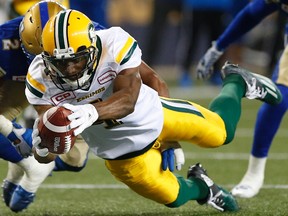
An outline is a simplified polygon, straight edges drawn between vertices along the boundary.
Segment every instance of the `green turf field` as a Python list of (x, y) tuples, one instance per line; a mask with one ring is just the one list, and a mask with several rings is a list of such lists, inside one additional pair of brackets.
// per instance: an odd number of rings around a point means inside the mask
[[(53, 173), (51, 177), (48, 177), (37, 193), (35, 201), (28, 209), (21, 213), (16, 214), (12, 212), (0, 201), (0, 215), (5, 216), (12, 215), (35, 216), (86, 215), (84, 216), (97, 215), (111, 216), (116, 215), (130, 216), (134, 215), (153, 216), (199, 215), (224, 215), (210, 207), (198, 205), (194, 200), (177, 209), (170, 209), (139, 196), (114, 179), (106, 170), (103, 161), (91, 155), (86, 168), (80, 173), (63, 172)], [(238, 183), (246, 170), (252, 139), (257, 110), (261, 104), (259, 101), (249, 101), (244, 98), (242, 116), (238, 126), (238, 130), (234, 141), (228, 145), (215, 149), (202, 149), (196, 146), (186, 143), (182, 143), (186, 156), (186, 163), (181, 172), (185, 177), (188, 166), (197, 162), (201, 162), (208, 171), (208, 173), (215, 182), (229, 189), (234, 185)], [(238, 199), (241, 210), (233, 215), (251, 216), (262, 215), (288, 215), (288, 129), (288, 119), (285, 118), (274, 142), (270, 153), (270, 157), (267, 163), (265, 185), (257, 197), (250, 199)], [(0, 159), (0, 179), (5, 178), (7, 167), (7, 163)], [(206, 106), (209, 100), (203, 100), (197, 99), (197, 102)]]

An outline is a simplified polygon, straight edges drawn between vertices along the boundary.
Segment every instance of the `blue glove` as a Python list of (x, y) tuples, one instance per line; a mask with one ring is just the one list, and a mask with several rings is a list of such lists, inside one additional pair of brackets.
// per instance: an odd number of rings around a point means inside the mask
[(176, 167), (176, 169), (180, 171), (185, 162), (184, 152), (183, 151), (180, 144), (177, 142), (163, 142), (162, 144), (161, 142), (161, 146), (162, 164), (162, 168), (164, 171), (167, 170), (168, 167), (171, 172), (175, 171), (174, 170), (175, 165)]
[(12, 143), (18, 152), (22, 157), (26, 158), (32, 155), (32, 129), (28, 129), (24, 128), (20, 125), (15, 122), (12, 122), (13, 126), (12, 131), (7, 137)]
[(175, 159), (174, 158), (174, 149), (172, 148), (170, 148), (165, 150), (161, 153), (162, 157), (162, 168), (163, 170), (167, 170), (167, 167), (169, 167), (169, 170), (173, 172), (174, 170)]

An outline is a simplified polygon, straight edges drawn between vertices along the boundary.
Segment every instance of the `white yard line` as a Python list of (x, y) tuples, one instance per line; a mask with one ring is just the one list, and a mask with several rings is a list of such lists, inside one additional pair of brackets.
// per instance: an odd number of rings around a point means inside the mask
[[(252, 139), (254, 132), (254, 128), (237, 128), (236, 131), (236, 137), (251, 137)], [(281, 128), (277, 131), (276, 136), (276, 137), (283, 138), (281, 137), (285, 138), (288, 137), (288, 132), (287, 128)]]
[[(128, 187), (124, 185), (118, 184), (42, 184), (40, 187), (40, 188), (45, 189), (128, 189)], [(261, 187), (264, 189), (288, 189), (288, 185), (276, 185), (268, 184)], [(235, 185), (230, 184), (228, 185), (221, 185), (228, 188), (231, 188), (235, 186)]]
[[(201, 153), (185, 152), (185, 158), (188, 159), (204, 159), (223, 160), (248, 160), (249, 158), (250, 153), (212, 153), (214, 152), (208, 153)], [(288, 153), (269, 153), (268, 159), (271, 160), (288, 160)]]
[(124, 185), (118, 184), (43, 184), (39, 187), (41, 188), (48, 189), (128, 189), (128, 187)]

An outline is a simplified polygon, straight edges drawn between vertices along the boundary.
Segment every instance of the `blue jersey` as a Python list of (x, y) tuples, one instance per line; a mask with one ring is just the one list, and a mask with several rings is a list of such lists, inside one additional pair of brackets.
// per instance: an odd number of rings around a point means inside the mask
[(276, 11), (283, 13), (288, 17), (288, 0), (252, 0), (246, 7), (241, 10), (226, 29), (222, 35), (218, 39), (216, 43), (219, 50), (224, 50), (232, 43), (249, 31), (254, 27), (261, 21), (266, 17)]
[[(1, 42), (0, 47), (0, 78), (8, 79), (9, 80), (20, 81), (25, 82), (25, 78), (28, 70), (29, 62), (22, 50), (20, 43), (19, 30), (19, 26), (23, 18), (24, 17), (20, 16), (5, 23), (0, 26), (0, 38)], [(96, 30), (104, 29), (104, 27), (94, 21), (93, 23)]]
[(20, 45), (19, 32), (19, 26), (21, 21), (23, 17), (18, 17), (5, 23), (0, 26), (0, 38), (1, 42), (0, 47), (0, 78), (4, 77), (6, 79), (18, 81), (24, 81), (28, 70), (28, 63), (25, 55), (22, 50)]

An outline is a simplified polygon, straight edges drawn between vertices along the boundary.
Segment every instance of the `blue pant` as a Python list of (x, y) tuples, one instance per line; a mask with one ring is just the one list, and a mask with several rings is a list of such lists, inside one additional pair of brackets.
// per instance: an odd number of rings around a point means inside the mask
[(263, 157), (267, 157), (268, 153), (274, 137), (280, 125), (282, 119), (288, 107), (288, 87), (281, 85), (277, 85), (283, 95), (283, 99), (281, 103), (273, 106), (265, 103), (261, 106), (258, 112), (256, 121), (252, 151), (251, 152), (252, 155), (259, 158)]

